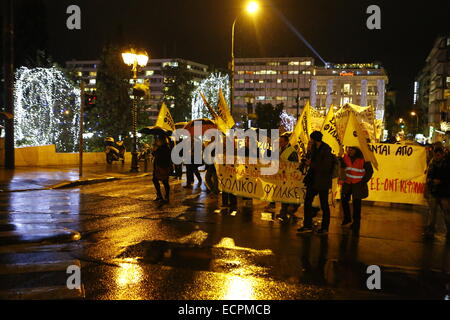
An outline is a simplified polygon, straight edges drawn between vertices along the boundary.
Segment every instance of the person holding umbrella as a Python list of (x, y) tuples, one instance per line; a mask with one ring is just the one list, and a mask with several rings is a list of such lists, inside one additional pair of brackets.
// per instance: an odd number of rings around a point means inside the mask
[[(152, 152), (154, 159), (153, 177), (152, 181), (155, 187), (157, 193), (157, 197), (154, 201), (165, 203), (169, 203), (170, 192), (169, 177), (172, 170), (171, 152), (167, 142), (167, 138), (164, 136), (156, 136), (156, 139)], [(164, 199), (161, 192), (160, 184), (161, 180), (165, 189), (166, 195)]]

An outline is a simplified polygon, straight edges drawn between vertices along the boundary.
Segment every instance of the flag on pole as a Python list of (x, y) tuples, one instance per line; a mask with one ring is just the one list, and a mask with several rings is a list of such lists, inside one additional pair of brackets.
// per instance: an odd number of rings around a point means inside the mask
[(159, 127), (168, 131), (175, 131), (175, 124), (170, 112), (165, 103), (163, 103), (160, 109), (158, 117), (156, 122), (156, 126), (160, 126)]
[(370, 149), (367, 142), (366, 138), (353, 112), (350, 112), (349, 117), (345, 131), (344, 137), (342, 142), (344, 146), (351, 147), (358, 147), (361, 151), (366, 161), (370, 161), (376, 170), (378, 170), (378, 163), (373, 153)]
[(222, 133), (227, 134), (231, 127), (228, 126), (224, 121), (214, 110), (207, 100), (203, 93), (200, 93), (204, 103), (213, 117), (216, 124), (218, 128)]
[(221, 88), (219, 90), (219, 95), (218, 112), (219, 116), (226, 124), (229, 128), (232, 128), (235, 124), (235, 122), (231, 114), (227, 104)]
[(298, 120), (293, 132), (291, 136), (289, 141), (292, 147), (297, 148), (304, 154), (306, 154), (308, 142), (309, 142), (309, 137), (308, 132), (310, 131), (311, 125), (308, 125), (309, 119), (309, 113), (310, 105), (308, 100), (305, 106), (299, 119)]
[(331, 147), (333, 153), (337, 156), (339, 155), (341, 150), (343, 149), (341, 141), (339, 138), (336, 125), (336, 119), (334, 113), (334, 107), (335, 106), (331, 105), (322, 127), (321, 131), (323, 135), (322, 140), (326, 143)]

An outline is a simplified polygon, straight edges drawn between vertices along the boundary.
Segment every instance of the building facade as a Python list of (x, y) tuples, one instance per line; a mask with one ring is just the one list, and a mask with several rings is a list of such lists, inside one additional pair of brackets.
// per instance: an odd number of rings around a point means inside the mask
[(252, 114), (257, 103), (270, 103), (273, 105), (283, 103), (286, 111), (294, 115), (301, 110), (306, 102), (310, 97), (309, 89), (312, 70), (314, 63), (314, 59), (309, 57), (290, 57), (286, 58), (235, 58), (234, 100), (233, 115), (237, 117), (247, 114)]
[(388, 77), (385, 71), (379, 63), (350, 63), (348, 64), (330, 64), (325, 67), (315, 67), (311, 78), (310, 87), (310, 102), (312, 106), (325, 112), (332, 104), (336, 107), (342, 106), (348, 103), (364, 106), (374, 106), (377, 119), (384, 119), (385, 98), (386, 86), (388, 82)]
[(432, 142), (439, 141), (450, 140), (450, 36), (442, 36), (437, 38), (431, 51), (426, 59), (425, 65), (417, 76), (414, 85), (414, 104), (420, 114), (423, 115), (422, 120), (425, 127), (424, 134), (429, 137)]
[[(159, 108), (164, 97), (166, 87), (170, 83), (171, 79), (167, 79), (164, 75), (163, 71), (165, 67), (181, 67), (186, 68), (188, 72), (192, 74), (193, 78), (192, 82), (196, 85), (203, 79), (209, 75), (208, 66), (195, 62), (183, 59), (175, 58), (167, 58), (163, 59), (150, 59), (145, 68), (139, 68), (137, 79), (136, 83), (142, 83), (148, 81), (150, 85), (150, 94), (145, 102), (146, 110), (149, 114), (150, 120), (156, 120), (159, 112)], [(86, 84), (85, 92), (95, 93), (96, 87), (96, 79), (98, 66), (100, 65), (100, 60), (78, 61), (75, 60), (66, 62), (66, 69), (74, 73), (79, 78), (84, 80)], [(130, 86), (133, 82), (133, 79), (130, 79)], [(173, 104), (168, 106), (173, 108)]]

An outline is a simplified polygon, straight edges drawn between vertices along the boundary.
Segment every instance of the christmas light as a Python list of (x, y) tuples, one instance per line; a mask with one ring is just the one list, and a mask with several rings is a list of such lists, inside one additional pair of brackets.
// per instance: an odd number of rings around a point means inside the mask
[(280, 116), (281, 122), (281, 124), (285, 130), (286, 131), (293, 131), (297, 121), (295, 117), (289, 114), (284, 110), (283, 110)]
[(15, 140), (16, 146), (22, 147), (55, 144), (58, 151), (69, 152), (76, 152), (79, 126), (80, 94), (80, 90), (70, 83), (63, 72), (54, 67), (50, 68), (35, 68), (31, 69), (24, 67), (20, 67), (16, 73), (16, 79), (14, 87), (15, 120)]
[(216, 73), (209, 76), (209, 77), (201, 81), (196, 87), (192, 93), (192, 119), (211, 118), (211, 116), (201, 97), (200, 93), (204, 94), (207, 100), (212, 106), (216, 106), (218, 101), (219, 93), (219, 89), (222, 88), (223, 93), (229, 106), (230, 103), (230, 96), (229, 79), (228, 75), (223, 75), (220, 73)]

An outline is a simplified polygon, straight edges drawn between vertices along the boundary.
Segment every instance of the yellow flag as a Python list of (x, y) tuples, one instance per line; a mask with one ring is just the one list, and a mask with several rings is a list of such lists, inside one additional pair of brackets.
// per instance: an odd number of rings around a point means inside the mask
[(156, 122), (156, 126), (160, 126), (159, 127), (168, 131), (175, 131), (175, 124), (170, 112), (166, 105), (163, 103), (160, 109), (158, 117)]
[(310, 129), (310, 123), (308, 127), (309, 117), (309, 113), (310, 105), (308, 100), (305, 106), (299, 119), (298, 120), (293, 132), (291, 136), (289, 141), (291, 145), (295, 148), (299, 148), (302, 152), (302, 153), (306, 153), (307, 147), (309, 141), (309, 137), (308, 133)]
[(333, 153), (338, 156), (342, 148), (341, 140), (339, 138), (336, 125), (336, 119), (334, 115), (334, 107), (335, 106), (331, 105), (322, 127), (321, 131), (323, 135), (322, 140), (326, 143), (331, 147)]
[(224, 121), (229, 128), (232, 128), (235, 124), (234, 120), (231, 114), (225, 99), (221, 87), (219, 90), (219, 94), (218, 113), (219, 117)]
[(218, 128), (222, 133), (227, 134), (231, 127), (228, 126), (220, 116), (216, 113), (207, 100), (203, 93), (201, 93), (201, 96), (205, 105), (206, 105), (209, 111), (213, 117), (216, 124)]
[(368, 146), (367, 141), (363, 132), (353, 112), (350, 112), (348, 122), (345, 131), (344, 137), (342, 142), (344, 146), (350, 147), (354, 146), (359, 148), (363, 154), (365, 161), (370, 161), (376, 170), (378, 170), (378, 163), (373, 153)]

